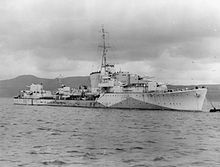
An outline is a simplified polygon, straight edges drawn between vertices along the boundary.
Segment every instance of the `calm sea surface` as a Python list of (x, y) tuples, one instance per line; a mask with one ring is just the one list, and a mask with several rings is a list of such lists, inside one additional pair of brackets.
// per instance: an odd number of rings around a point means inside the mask
[(40, 106), (21, 106), (13, 105), (12, 99), (0, 99), (0, 167), (39, 167), (43, 166), (86, 167), (141, 167), (162, 166), (166, 167), (211, 166), (220, 166), (220, 113), (198, 112), (200, 113), (186, 112), (164, 111), (123, 110), (68, 108)]

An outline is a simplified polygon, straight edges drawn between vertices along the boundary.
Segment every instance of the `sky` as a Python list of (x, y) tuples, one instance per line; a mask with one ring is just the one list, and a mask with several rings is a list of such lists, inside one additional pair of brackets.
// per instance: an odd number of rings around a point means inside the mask
[(211, 84), (220, 83), (220, 0), (104, 0), (0, 0), (0, 80), (8, 79), (16, 77), (20, 75), (33, 75), (44, 78), (55, 78), (61, 75), (65, 77), (74, 76), (87, 76), (93, 71), (99, 70), (101, 62), (101, 49), (97, 47), (101, 42), (101, 37), (100, 30), (103, 25), (107, 32), (108, 42), (111, 47), (108, 51), (107, 57), (107, 61), (116, 65), (117, 70), (127, 71), (144, 76), (152, 76), (156, 80), (172, 84)]

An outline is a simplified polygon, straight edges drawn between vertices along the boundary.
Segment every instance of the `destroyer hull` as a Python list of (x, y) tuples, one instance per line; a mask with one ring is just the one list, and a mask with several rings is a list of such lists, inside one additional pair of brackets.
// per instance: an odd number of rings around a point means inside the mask
[(98, 99), (97, 101), (107, 107), (112, 108), (117, 108), (144, 109), (155, 110), (153, 109), (164, 110), (174, 110), (195, 111), (202, 111), (203, 104), (206, 96), (207, 90), (206, 88), (200, 88), (202, 89), (197, 89), (180, 91), (161, 93), (157, 92), (151, 93), (111, 93), (105, 94)]
[(29, 105), (38, 105), (51, 106), (72, 107), (76, 107), (99, 108), (104, 108), (127, 109), (134, 109), (157, 110), (172, 110), (195, 111), (202, 111), (203, 104), (206, 96), (207, 90), (206, 88), (200, 88), (202, 89), (197, 89), (180, 91), (161, 93), (158, 92), (150, 93), (130, 92), (106, 93), (100, 96), (96, 101), (78, 100), (64, 100), (42, 99), (21, 99), (23, 98), (14, 99), (14, 104)]
[(14, 104), (19, 105), (47, 105), (55, 100), (51, 99), (40, 99), (26, 98), (14, 98)]

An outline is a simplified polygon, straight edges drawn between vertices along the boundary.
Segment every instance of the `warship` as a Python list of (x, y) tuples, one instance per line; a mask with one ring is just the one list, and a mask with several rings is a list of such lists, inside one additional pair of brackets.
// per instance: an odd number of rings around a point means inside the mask
[(184, 88), (186, 89), (172, 90), (168, 89), (166, 84), (155, 81), (139, 75), (121, 71), (116, 71), (115, 66), (112, 64), (107, 63), (107, 52), (109, 47), (106, 43), (106, 33), (103, 26), (101, 30), (102, 36), (102, 55), (101, 66), (99, 71), (92, 72), (90, 75), (91, 87), (90, 89), (85, 86), (83, 86), (79, 89), (74, 90), (69, 87), (62, 85), (54, 95), (48, 91), (43, 90), (43, 84), (33, 84), (30, 86), (30, 90), (22, 91), (19, 96), (14, 97), (14, 104), (31, 105), (40, 105), (55, 106), (74, 107), (103, 108), (128, 109), (160, 110), (168, 110), (191, 111), (202, 111), (203, 104), (206, 97), (207, 88), (203, 87), (196, 87), (192, 89)]

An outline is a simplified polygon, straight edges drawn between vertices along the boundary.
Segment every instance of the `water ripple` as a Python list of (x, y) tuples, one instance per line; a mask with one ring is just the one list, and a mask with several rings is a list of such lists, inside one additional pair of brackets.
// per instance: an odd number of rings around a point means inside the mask
[[(152, 167), (156, 166), (165, 167), (179, 166), (183, 167), (192, 166), (219, 166), (219, 157), (220, 149), (219, 145), (220, 131), (219, 124), (220, 118), (220, 114), (204, 113), (176, 112), (164, 111), (112, 110), (59, 107), (33, 106), (13, 106), (10, 101), (0, 101), (0, 119), (0, 136), (1, 140), (0, 145), (0, 166), (14, 166), (27, 167), (31, 166), (35, 167), (42, 166), (70, 166), (91, 167), (95, 166), (100, 167), (104, 166), (109, 167), (113, 166), (122, 167), (126, 166), (135, 167)], [(7, 110), (3, 106), (7, 106)]]
[(44, 165), (60, 165), (58, 166), (63, 165), (68, 164), (66, 162), (58, 160), (54, 160), (52, 161), (45, 161), (41, 163)]

